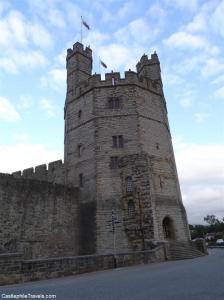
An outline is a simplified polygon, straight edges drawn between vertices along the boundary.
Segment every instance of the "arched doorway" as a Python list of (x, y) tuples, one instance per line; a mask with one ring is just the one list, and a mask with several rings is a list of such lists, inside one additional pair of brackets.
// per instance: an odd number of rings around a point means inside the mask
[(167, 239), (175, 239), (175, 233), (173, 221), (170, 217), (166, 216), (163, 220), (163, 228), (164, 238)]

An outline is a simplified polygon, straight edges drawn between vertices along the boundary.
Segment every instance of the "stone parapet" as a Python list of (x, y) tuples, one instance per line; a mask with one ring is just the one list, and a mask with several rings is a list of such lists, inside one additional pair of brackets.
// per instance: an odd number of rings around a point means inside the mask
[(17, 171), (12, 173), (12, 176), (16, 178), (23, 178), (34, 179), (38, 180), (51, 182), (55, 183), (64, 184), (65, 176), (65, 172), (64, 165), (61, 160), (57, 160), (49, 163), (48, 166), (45, 164), (39, 165), (33, 168), (33, 167), (25, 169), (22, 171)]
[(158, 64), (160, 63), (158, 57), (158, 56), (155, 51), (153, 54), (152, 53), (150, 59), (147, 57), (149, 56), (144, 54), (141, 58), (139, 62), (137, 63), (136, 68), (138, 73), (142, 71), (140, 70), (144, 67), (142, 66), (149, 65), (153, 65)]
[[(149, 90), (154, 93), (161, 95), (163, 95), (162, 91), (161, 82), (156, 80), (151, 80), (150, 78), (144, 77), (140, 77), (136, 72), (129, 70), (130, 71), (125, 71), (123, 79), (120, 73), (121, 72), (116, 72), (106, 73), (105, 75), (105, 79), (102, 79), (100, 74), (95, 74), (89, 77), (89, 79), (78, 86), (75, 91), (73, 90), (69, 91), (73, 95), (76, 97), (74, 98), (79, 97), (94, 88), (100, 88), (121, 86), (130, 85), (136, 85), (142, 88)], [(72, 95), (70, 97), (73, 99)]]
[[(111, 269), (117, 267), (122, 267), (166, 261), (164, 246), (159, 246), (153, 250), (132, 252), (118, 253), (114, 256), (113, 254), (101, 255), (70, 256), (66, 257), (48, 258), (44, 259), (22, 260), (21, 254), (14, 254), (0, 255), (0, 262), (3, 271), (0, 275), (0, 285), (14, 283), (20, 281), (24, 282), (28, 281), (53, 278), (90, 272)], [(13, 269), (10, 267), (13, 266)]]
[(71, 48), (67, 49), (67, 60), (69, 60), (74, 54), (79, 53), (83, 54), (83, 55), (88, 57), (92, 59), (92, 51), (89, 47), (85, 47), (85, 49), (82, 43), (76, 42), (73, 46), (72, 50)]
[(205, 254), (208, 254), (208, 252), (205, 240), (201, 238), (199, 239), (194, 240), (196, 241), (191, 241), (192, 244), (195, 245), (196, 249)]

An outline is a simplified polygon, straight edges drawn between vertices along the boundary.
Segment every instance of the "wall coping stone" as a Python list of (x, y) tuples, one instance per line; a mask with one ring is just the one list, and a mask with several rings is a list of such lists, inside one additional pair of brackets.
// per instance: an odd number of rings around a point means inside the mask
[(22, 257), (23, 255), (23, 253), (17, 252), (19, 253), (15, 252), (17, 253), (0, 253), (0, 260), (1, 258), (12, 257)]
[(91, 258), (115, 256), (126, 255), (133, 255), (140, 254), (151, 253), (155, 252), (164, 247), (163, 245), (160, 245), (150, 250), (137, 251), (127, 252), (120, 252), (114, 255), (113, 253), (105, 254), (95, 254), (89, 255), (71, 256), (60, 257), (42, 258), (26, 260), (23, 260), (22, 263), (34, 263), (52, 261), (56, 261), (74, 259), (74, 260), (79, 259), (86, 259)]

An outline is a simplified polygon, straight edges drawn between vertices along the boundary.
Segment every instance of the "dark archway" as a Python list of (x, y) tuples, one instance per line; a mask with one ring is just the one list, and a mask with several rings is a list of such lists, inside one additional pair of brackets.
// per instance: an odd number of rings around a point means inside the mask
[(163, 220), (163, 228), (164, 238), (167, 239), (175, 239), (175, 231), (173, 221), (170, 217), (166, 216)]

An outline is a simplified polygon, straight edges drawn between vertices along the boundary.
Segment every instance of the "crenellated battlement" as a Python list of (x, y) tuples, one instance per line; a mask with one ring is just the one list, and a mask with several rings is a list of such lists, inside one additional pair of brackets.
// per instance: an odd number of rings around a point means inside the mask
[(160, 81), (160, 84), (162, 88), (162, 84), (161, 73), (160, 64), (158, 56), (156, 52), (155, 52), (152, 54), (150, 60), (147, 55), (144, 54), (139, 61), (136, 66), (137, 72), (140, 77), (146, 77), (154, 81)]
[(150, 58), (144, 54), (139, 61), (136, 66), (137, 72), (129, 70), (124, 73), (124, 77), (121, 76), (120, 72), (111, 72), (105, 74), (105, 79), (102, 79), (100, 74), (96, 74), (92, 75), (92, 50), (88, 47), (84, 47), (80, 42), (76, 42), (73, 46), (74, 47), (67, 50), (67, 97), (68, 101), (72, 100), (77, 97), (79, 97), (90, 90), (94, 88), (98, 88), (127, 85), (137, 85), (152, 92), (163, 95), (162, 86), (162, 82), (160, 74), (160, 63), (156, 52), (152, 53)]
[[(20, 178), (36, 179), (38, 180), (51, 182), (56, 183), (64, 184), (65, 172), (64, 165), (61, 160), (57, 160), (57, 161), (50, 162), (48, 165), (44, 164), (36, 166), (35, 168), (33, 167), (25, 169), (22, 171), (18, 171), (14, 172), (11, 174), (13, 177)], [(4, 175), (9, 175), (10, 177), (9, 173)]]
[(92, 51), (89, 47), (85, 47), (85, 49), (82, 43), (77, 42), (73, 45), (73, 49), (69, 48), (68, 50), (67, 48), (67, 62), (74, 54), (78, 53), (82, 54), (87, 57), (91, 59), (92, 59)]
[(1, 177), (4, 178), (8, 178), (12, 177), (12, 175), (8, 173), (0, 173), (0, 179)]
[(141, 58), (139, 62), (137, 63), (136, 68), (138, 73), (142, 71), (141, 70), (144, 66), (149, 65), (154, 66), (152, 65), (158, 64), (158, 65), (160, 64), (158, 56), (156, 52), (155, 51), (152, 55), (151, 53), (151, 57), (149, 60), (148, 55), (144, 54)]
[(101, 74), (96, 74), (96, 73), (89, 77), (89, 79), (85, 82), (84, 82), (78, 86), (74, 92), (73, 90), (73, 95), (75, 95), (75, 97), (79, 97), (93, 88), (114, 87), (118, 86), (131, 85), (136, 85), (142, 88), (147, 89), (153, 92), (158, 94), (162, 94), (161, 86), (161, 82), (158, 80), (152, 80), (149, 78), (143, 76), (139, 76), (137, 72), (129, 70), (130, 71), (125, 71), (124, 76), (125, 77), (122, 77), (120, 72), (114, 72), (106, 73), (105, 75), (105, 79), (101, 79)]

